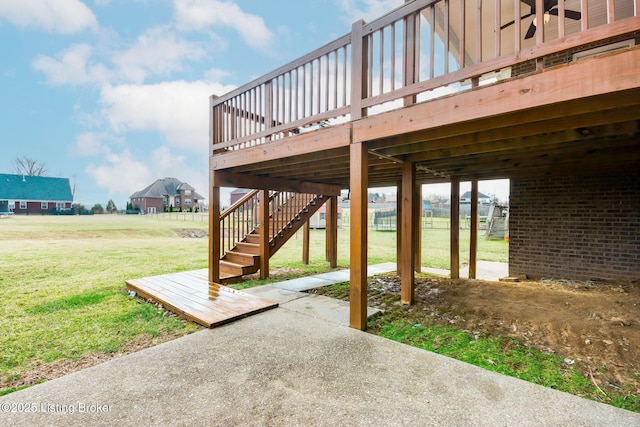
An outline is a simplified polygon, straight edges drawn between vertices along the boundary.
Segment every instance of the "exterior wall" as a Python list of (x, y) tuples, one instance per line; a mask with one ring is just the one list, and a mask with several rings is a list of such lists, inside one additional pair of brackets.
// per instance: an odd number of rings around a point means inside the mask
[(640, 172), (619, 175), (516, 179), (511, 180), (509, 225), (510, 229), (509, 266), (511, 275), (525, 274), (530, 278), (566, 278), (583, 280), (592, 278), (634, 280), (640, 279)]
[[(46, 201), (47, 205), (45, 209), (42, 208), (43, 201), (26, 201), (26, 208), (24, 209), (20, 207), (20, 201), (14, 201), (9, 201), (8, 205), (13, 202), (15, 207), (9, 206), (10, 210), (14, 212), (14, 214), (42, 214), (42, 215), (55, 213), (55, 210), (58, 202), (47, 202)], [(64, 204), (64, 209), (71, 209), (72, 202), (59, 202)]]

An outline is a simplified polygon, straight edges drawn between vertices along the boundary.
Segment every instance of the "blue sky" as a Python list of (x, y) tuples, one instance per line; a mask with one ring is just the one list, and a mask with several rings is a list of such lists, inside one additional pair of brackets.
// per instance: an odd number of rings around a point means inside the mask
[[(46, 163), (50, 176), (68, 177), (76, 187), (75, 201), (91, 206), (113, 199), (118, 207), (124, 207), (128, 196), (159, 178), (172, 176), (189, 183), (203, 194), (207, 194), (208, 172), (208, 97), (212, 94), (220, 95), (321, 46), (350, 31), (351, 23), (358, 19), (372, 20), (402, 4), (404, 0), (280, 0), (275, 2), (245, 0), (1, 0), (0, 5), (0, 146), (0, 173), (14, 173), (14, 158), (25, 156)], [(504, 195), (503, 184), (497, 188), (484, 186), (479, 190)]]

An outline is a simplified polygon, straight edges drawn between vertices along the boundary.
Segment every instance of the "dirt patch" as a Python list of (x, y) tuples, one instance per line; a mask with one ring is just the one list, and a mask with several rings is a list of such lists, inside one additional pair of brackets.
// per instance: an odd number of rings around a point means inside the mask
[(175, 235), (182, 238), (208, 238), (208, 230), (196, 229), (184, 228), (182, 229), (172, 229)]
[[(640, 282), (580, 282), (562, 281), (490, 282), (429, 277), (415, 279), (415, 305), (402, 306), (402, 316), (411, 322), (426, 324), (450, 324), (475, 336), (507, 336), (515, 338), (543, 352), (556, 353), (578, 367), (588, 379), (592, 376), (602, 388), (615, 388), (630, 384), (640, 395)], [(369, 305), (384, 310), (399, 308), (400, 280), (397, 275), (382, 275), (371, 279), (369, 286)], [(328, 290), (319, 289), (315, 293), (330, 294)]]

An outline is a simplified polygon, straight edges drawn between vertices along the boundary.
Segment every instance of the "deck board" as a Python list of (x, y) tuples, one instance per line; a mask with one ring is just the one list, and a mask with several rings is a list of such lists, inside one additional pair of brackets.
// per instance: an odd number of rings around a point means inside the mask
[(220, 285), (218, 289), (218, 295), (210, 297), (209, 292), (208, 273), (206, 269), (126, 280), (127, 289), (135, 291), (140, 297), (160, 303), (170, 310), (206, 327), (210, 328), (269, 309), (277, 307), (277, 303)]

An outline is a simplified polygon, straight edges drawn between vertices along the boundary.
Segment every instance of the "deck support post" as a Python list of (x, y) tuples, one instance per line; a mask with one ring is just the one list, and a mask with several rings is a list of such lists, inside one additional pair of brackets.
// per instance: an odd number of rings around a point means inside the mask
[[(209, 202), (210, 200), (209, 217), (209, 271), (208, 273), (209, 287), (220, 282), (220, 261), (221, 255), (220, 240), (220, 188), (211, 184), (210, 183)], [(209, 182), (213, 182), (212, 178)], [(214, 171), (210, 173), (213, 175)]]
[(415, 276), (415, 257), (413, 253), (415, 249), (415, 223), (416, 177), (416, 173), (415, 164), (411, 162), (404, 162), (402, 170), (402, 195), (401, 204), (402, 208), (401, 233), (402, 244), (401, 285), (401, 302), (404, 304), (413, 304), (414, 298), (414, 288), (413, 284)]
[(258, 204), (259, 210), (260, 236), (260, 257), (259, 276), (261, 280), (263, 280), (269, 277), (269, 260), (270, 256), (269, 245), (269, 190), (261, 190), (260, 195), (260, 203)]
[(330, 268), (337, 268), (338, 223), (338, 196), (329, 196), (326, 205), (326, 256), (328, 263), (329, 261)]
[(303, 236), (302, 259), (302, 265), (309, 265), (309, 257), (310, 235), (310, 224), (308, 219), (303, 226)]
[(402, 275), (402, 264), (403, 260), (402, 251), (402, 181), (399, 181), (397, 185), (396, 204), (396, 236), (397, 240), (396, 245), (396, 267), (398, 276), (401, 277)]
[(351, 215), (350, 240), (350, 327), (361, 330), (366, 330), (367, 324), (367, 266), (368, 244), (367, 221), (368, 181), (368, 153), (363, 143), (351, 143), (350, 148), (350, 190), (351, 196), (350, 205)]
[(450, 228), (450, 277), (457, 280), (460, 276), (459, 240), (460, 232), (460, 178), (451, 178), (451, 196), (450, 200), (451, 205), (450, 220), (451, 227)]
[(476, 279), (477, 263), (478, 225), (479, 221), (478, 214), (478, 180), (472, 180), (471, 185), (471, 202), (470, 223), (471, 221), (470, 230), (469, 264), (469, 272), (468, 279)]
[(414, 202), (413, 206), (414, 218), (414, 247), (413, 251), (414, 259), (414, 270), (417, 274), (421, 272), (422, 241), (422, 184), (415, 182), (414, 185)]

